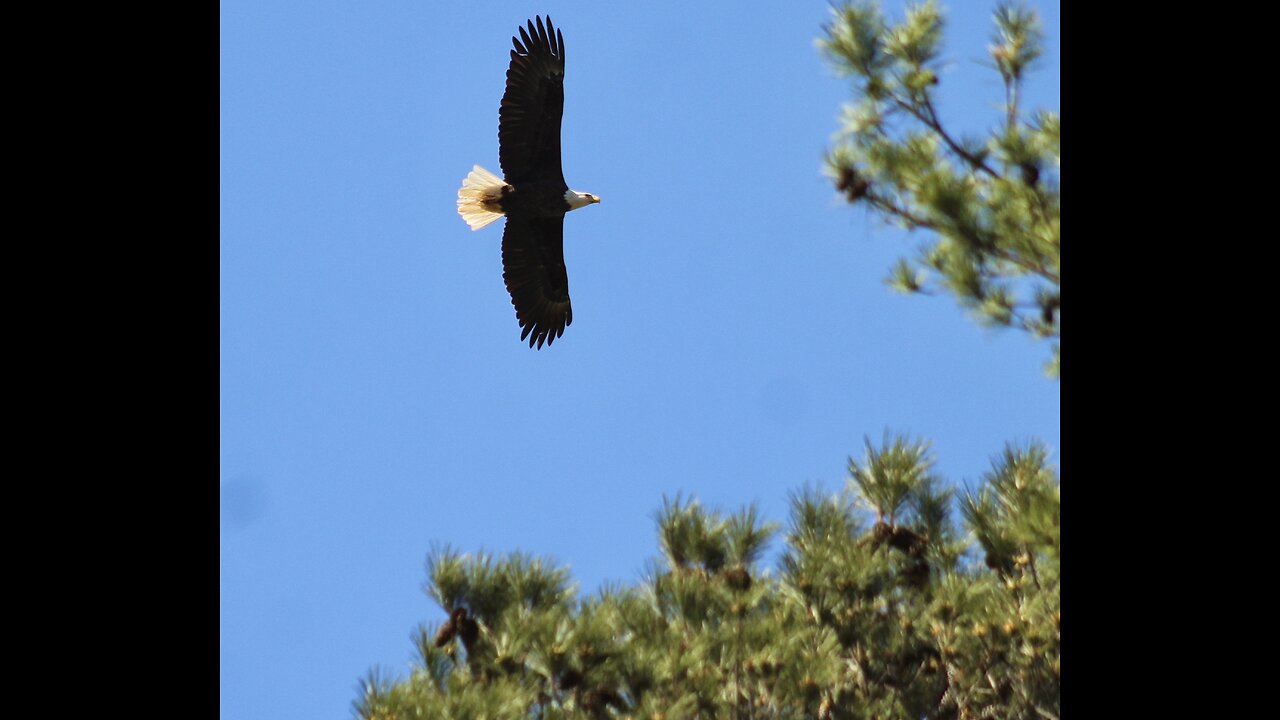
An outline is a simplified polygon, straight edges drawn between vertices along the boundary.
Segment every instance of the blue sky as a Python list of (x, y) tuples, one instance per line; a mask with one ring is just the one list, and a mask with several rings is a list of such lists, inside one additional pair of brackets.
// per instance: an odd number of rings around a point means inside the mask
[[(606, 581), (635, 582), (657, 549), (653, 518), (664, 496), (681, 491), (727, 511), (755, 501), (770, 519), (785, 522), (787, 493), (808, 483), (840, 488), (848, 456), (889, 429), (931, 439), (944, 478), (974, 483), (1006, 442), (1038, 437), (1061, 463), (1060, 385), (1041, 375), (1048, 349), (1019, 333), (980, 329), (948, 299), (899, 296), (882, 283), (893, 260), (922, 241), (840, 201), (820, 167), (850, 87), (826, 67), (813, 43), (829, 16), (828, 2), (711, 3), (236, 1), (221, 2), (220, 157), (220, 717), (242, 719), (347, 717), (356, 682), (369, 668), (408, 669), (413, 626), (444, 615), (423, 593), (424, 560), (434, 542), (465, 550), (526, 551), (565, 563), (587, 593)], [(568, 184), (604, 200), (567, 217), (564, 242), (575, 320), (553, 347), (534, 352), (523, 342), (501, 277), (501, 222), (472, 233), (455, 212), (456, 188), (474, 163), (497, 171), (497, 116), (512, 33), (529, 17), (548, 12), (563, 31), (567, 48), (564, 166)], [(960, 133), (981, 133), (998, 121), (1002, 86), (984, 61), (993, 2), (948, 2), (947, 61), (939, 87), (943, 118)], [(1039, 4), (1049, 49), (1026, 89), (1026, 107), (1060, 108), (1058, 3)]]

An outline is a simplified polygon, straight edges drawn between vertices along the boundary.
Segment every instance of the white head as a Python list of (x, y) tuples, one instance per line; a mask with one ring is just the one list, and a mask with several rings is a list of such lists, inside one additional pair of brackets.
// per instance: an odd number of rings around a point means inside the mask
[(568, 190), (565, 194), (565, 200), (571, 210), (578, 209), (587, 205), (600, 202), (600, 197), (587, 193), (582, 193), (572, 190)]

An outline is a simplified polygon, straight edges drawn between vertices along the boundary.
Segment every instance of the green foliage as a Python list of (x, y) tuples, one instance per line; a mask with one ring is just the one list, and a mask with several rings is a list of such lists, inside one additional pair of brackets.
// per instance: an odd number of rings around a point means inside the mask
[(875, 509), (878, 521), (888, 516), (891, 527), (912, 491), (928, 481), (928, 472), (933, 460), (928, 456), (928, 444), (921, 442), (908, 442), (901, 437), (891, 440), (887, 439), (879, 452), (872, 446), (869, 440), (865, 441), (868, 461), (861, 465), (854, 458), (849, 458), (848, 464), (851, 477), (863, 496)]
[(859, 0), (836, 10), (818, 45), (839, 75), (853, 79), (855, 99), (843, 112), (841, 135), (828, 155), (827, 170), (849, 202), (870, 205), (878, 214), (907, 229), (929, 231), (934, 239), (913, 258), (900, 260), (891, 270), (888, 283), (900, 291), (925, 294), (950, 292), (984, 324), (1022, 329), (1051, 343), (1047, 371), (1056, 378), (1060, 371), (1060, 120), (1056, 114), (1042, 109), (1024, 119), (1019, 98), (1025, 76), (1044, 49), (1035, 12), (1005, 3), (994, 12), (996, 30), (988, 53), (1002, 81), (1005, 95), (1003, 122), (983, 140), (957, 136), (944, 127), (937, 109), (944, 21), (934, 1), (909, 8), (902, 23), (890, 24), (873, 4)]
[(635, 587), (606, 587), (589, 597), (576, 596), (566, 571), (525, 553), (465, 555), (447, 547), (434, 549), (428, 562), (428, 592), (448, 619), (415, 631), (418, 659), (404, 679), (373, 671), (361, 682), (353, 710), (359, 718), (485, 719), (706, 718), (1052, 718), (1060, 716), (1060, 485), (1041, 445), (1009, 446), (973, 491), (965, 491), (958, 504), (964, 529), (956, 528), (952, 493), (933, 472), (928, 443), (896, 435), (849, 461), (849, 482), (836, 494), (810, 488), (794, 493), (776, 576), (759, 563), (778, 526), (763, 521), (754, 506), (726, 515), (691, 500), (665, 498), (656, 518), (661, 557)]

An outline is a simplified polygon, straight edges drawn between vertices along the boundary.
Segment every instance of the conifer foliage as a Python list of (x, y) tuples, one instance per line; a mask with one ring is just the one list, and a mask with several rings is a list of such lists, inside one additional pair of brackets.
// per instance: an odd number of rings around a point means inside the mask
[(989, 57), (1003, 88), (1003, 112), (985, 139), (962, 136), (943, 124), (940, 101), (945, 95), (942, 54), (943, 17), (933, 1), (909, 8), (902, 23), (889, 24), (874, 5), (860, 0), (840, 7), (819, 40), (820, 49), (839, 74), (853, 79), (855, 99), (844, 111), (840, 138), (828, 154), (827, 170), (848, 202), (868, 206), (881, 216), (905, 229), (923, 231), (932, 238), (914, 258), (899, 260), (888, 281), (898, 290), (920, 294), (951, 293), (984, 324), (1020, 328), (1051, 343), (1048, 372), (1056, 377), (1060, 370), (1060, 118), (1048, 109), (1026, 113), (1022, 101), (1023, 81), (1044, 48), (1035, 12), (1008, 4), (997, 7)]
[(439, 622), (421, 626), (414, 636), (419, 657), (407, 677), (391, 679), (375, 671), (361, 683), (354, 713), (362, 719), (684, 719), (1058, 718), (1060, 711), (1060, 485), (1042, 446), (1008, 447), (977, 486), (955, 498), (935, 473), (927, 442), (891, 436), (849, 462), (850, 480), (839, 493), (808, 488), (792, 495), (781, 552), (773, 569), (762, 564), (765, 552), (782, 528), (763, 520), (753, 506), (728, 515), (680, 497), (666, 500), (657, 514), (658, 558), (635, 587), (608, 587), (579, 598), (566, 570), (529, 555), (464, 555), (449, 547), (435, 549), (429, 558), (427, 592), (439, 607)]

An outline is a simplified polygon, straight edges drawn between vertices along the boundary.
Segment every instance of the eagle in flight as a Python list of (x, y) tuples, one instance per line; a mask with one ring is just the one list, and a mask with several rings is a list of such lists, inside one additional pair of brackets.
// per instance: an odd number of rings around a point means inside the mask
[(511, 37), (514, 44), (499, 113), (499, 161), (505, 177), (500, 178), (477, 164), (462, 182), (457, 201), (458, 213), (476, 231), (503, 216), (507, 217), (502, 244), (504, 279), (521, 329), (521, 341), (528, 339), (530, 348), (551, 345), (573, 321), (563, 249), (563, 225), (565, 213), (601, 201), (596, 195), (569, 190), (562, 173), (560, 136), (564, 97), (563, 86), (565, 59), (563, 37), (548, 17), (544, 26), (541, 16), (519, 28), (519, 38)]

